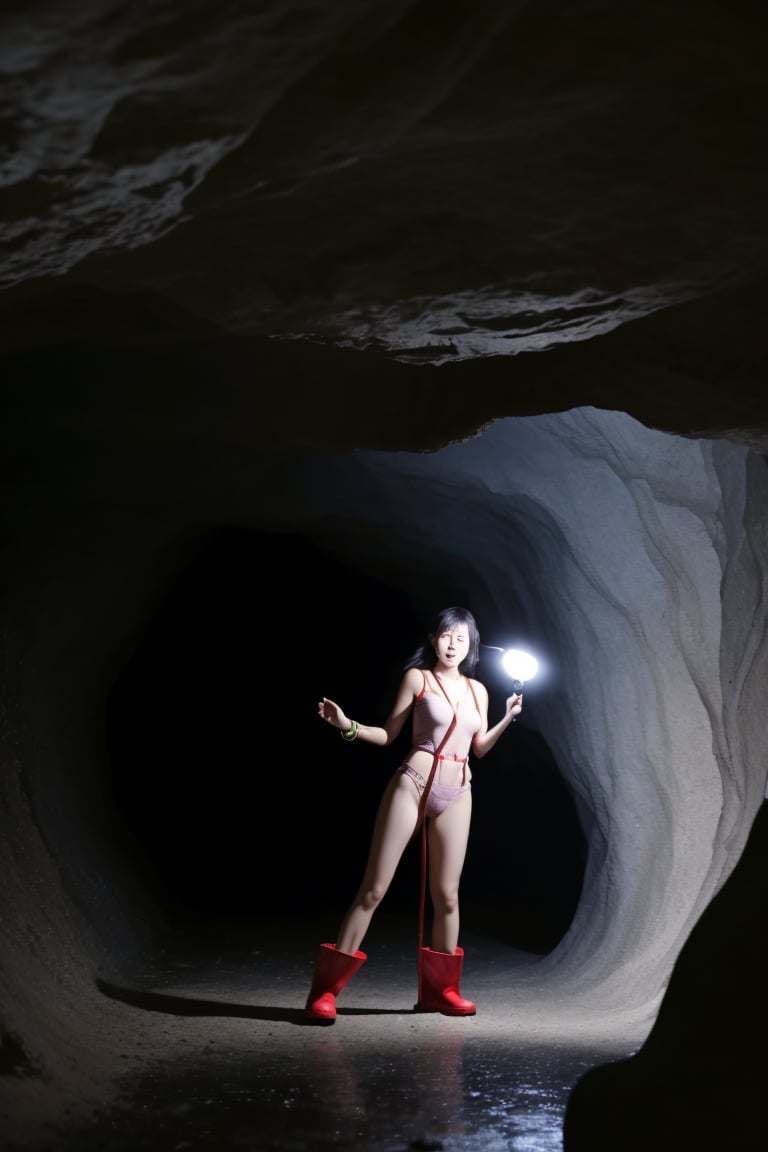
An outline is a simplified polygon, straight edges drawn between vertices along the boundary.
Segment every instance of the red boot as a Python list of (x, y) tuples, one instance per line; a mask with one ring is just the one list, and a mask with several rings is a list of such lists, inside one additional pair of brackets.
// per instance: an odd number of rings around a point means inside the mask
[(460, 996), (459, 987), (463, 964), (464, 950), (458, 947), (454, 954), (438, 952), (423, 946), (420, 950), (421, 968), (421, 975), (419, 999), (413, 1010), (420, 1012), (437, 1012), (451, 1016), (467, 1016), (476, 1014), (476, 1004)]
[(337, 950), (335, 944), (324, 943), (320, 947), (316, 960), (313, 983), (305, 1008), (305, 1017), (331, 1024), (336, 1018), (336, 997), (359, 969), (367, 958), (366, 954), (360, 951), (350, 954)]

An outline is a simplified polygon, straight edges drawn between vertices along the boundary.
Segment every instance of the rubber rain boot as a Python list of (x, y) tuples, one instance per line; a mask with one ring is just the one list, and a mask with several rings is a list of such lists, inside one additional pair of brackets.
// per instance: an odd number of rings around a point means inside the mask
[(324, 943), (320, 947), (316, 960), (313, 982), (305, 1008), (305, 1017), (323, 1023), (332, 1023), (336, 1018), (336, 997), (360, 968), (367, 958), (365, 953), (358, 951), (353, 954), (348, 954), (336, 949), (336, 944)]
[(419, 952), (422, 965), (419, 999), (413, 1009), (418, 1012), (436, 1012), (451, 1016), (467, 1016), (476, 1014), (476, 1007), (474, 1003), (462, 997), (459, 990), (463, 964), (464, 950), (458, 947), (454, 954), (438, 952), (423, 946)]

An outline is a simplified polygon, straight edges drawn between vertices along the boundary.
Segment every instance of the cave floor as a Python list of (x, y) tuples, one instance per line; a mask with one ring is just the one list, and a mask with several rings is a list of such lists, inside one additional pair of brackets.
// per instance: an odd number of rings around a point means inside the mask
[(299, 928), (276, 925), (250, 933), (223, 926), (170, 940), (129, 979), (98, 978), (98, 993), (119, 1016), (113, 1043), (114, 1068), (104, 1067), (106, 1090), (82, 1108), (67, 1109), (45, 1125), (45, 1139), (38, 1137), (34, 1146), (65, 1152), (181, 1152), (185, 1149), (249, 1152), (319, 1152), (324, 1149), (399, 1152), (406, 1150), (553, 1152), (562, 1148), (562, 1119), (570, 1088), (587, 1068), (626, 1056), (638, 1048), (648, 1028), (601, 1021), (543, 989), (535, 971), (537, 958), (482, 936), (462, 932), (465, 960), (461, 991), (478, 1003), (477, 1015), (466, 1019), (416, 1013), (415, 925), (379, 913), (366, 940), (368, 961), (338, 999), (338, 1018), (332, 1026), (308, 1023), (303, 1016), (316, 950), (304, 920)]

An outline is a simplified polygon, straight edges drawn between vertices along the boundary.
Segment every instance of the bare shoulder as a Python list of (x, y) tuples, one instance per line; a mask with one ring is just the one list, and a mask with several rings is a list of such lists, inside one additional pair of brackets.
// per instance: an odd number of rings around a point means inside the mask
[(423, 683), (423, 671), (418, 668), (409, 668), (404, 673), (401, 682), (401, 686), (413, 692), (414, 695), (418, 694), (421, 690)]
[(418, 669), (406, 669), (402, 675), (392, 711), (392, 716), (403, 716), (409, 711), (421, 689), (422, 681), (422, 672)]

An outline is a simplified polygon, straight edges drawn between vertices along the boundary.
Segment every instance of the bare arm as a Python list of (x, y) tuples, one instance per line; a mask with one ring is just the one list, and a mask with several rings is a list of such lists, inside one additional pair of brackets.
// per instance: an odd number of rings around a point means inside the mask
[(522, 693), (516, 693), (506, 699), (504, 716), (489, 730), (487, 721), (488, 693), (484, 686), (477, 681), (473, 681), (481, 711), (482, 725), (480, 729), (473, 738), (472, 745), (473, 751), (478, 758), (485, 756), (494, 746), (502, 734), (516, 718), (522, 709)]
[[(408, 669), (403, 676), (392, 709), (383, 726), (369, 726), (358, 722), (358, 738), (375, 745), (386, 746), (390, 744), (398, 737), (412, 709), (414, 698), (420, 689), (422, 681), (421, 673), (416, 669)], [(352, 721), (335, 702), (324, 697), (319, 703), (318, 710), (320, 717), (342, 732), (348, 731), (352, 725)]]

